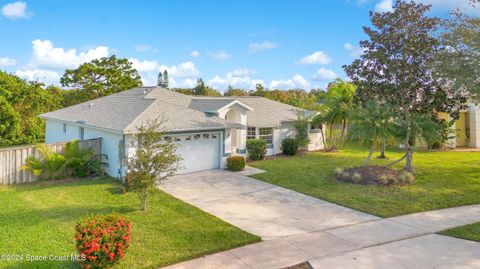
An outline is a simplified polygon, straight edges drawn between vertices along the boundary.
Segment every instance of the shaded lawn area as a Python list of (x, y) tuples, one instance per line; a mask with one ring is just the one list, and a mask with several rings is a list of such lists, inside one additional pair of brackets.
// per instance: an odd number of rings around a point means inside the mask
[[(120, 185), (118, 181), (110, 179), (86, 179), (80, 181), (50, 185), (27, 184), (9, 187), (0, 187), (0, 202), (2, 210), (0, 212), (0, 254), (61, 255), (77, 254), (73, 238), (75, 224), (79, 218), (92, 213), (108, 213), (114, 211), (121, 214), (132, 222), (132, 244), (126, 253), (126, 257), (117, 268), (154, 268), (259, 241), (258, 237), (243, 231), (213, 216), (183, 202), (161, 191), (156, 191), (149, 197), (148, 212), (139, 211), (139, 200), (134, 193), (120, 194), (119, 189)], [(78, 264), (71, 262), (8, 262), (0, 260), (0, 268), (79, 268)]]
[[(416, 178), (416, 184), (408, 186), (396, 187), (364, 186), (337, 181), (334, 177), (334, 170), (338, 167), (344, 168), (361, 165), (368, 153), (366, 148), (349, 146), (336, 152), (327, 153), (323, 152), (308, 153), (302, 156), (254, 162), (248, 164), (254, 167), (266, 170), (266, 173), (254, 175), (251, 177), (261, 180), (342, 205), (382, 217), (389, 217), (444, 208), (480, 203), (480, 152), (444, 152), (418, 151), (414, 153), (413, 162)], [(380, 160), (374, 158), (378, 153), (373, 156), (371, 164), (384, 165), (402, 156), (402, 152), (398, 150), (386, 153), (390, 160)], [(396, 165), (395, 169), (402, 169), (404, 162)]]
[(479, 222), (471, 224), (467, 225), (466, 225), (440, 232), (439, 234), (464, 239), (480, 242), (480, 222)]

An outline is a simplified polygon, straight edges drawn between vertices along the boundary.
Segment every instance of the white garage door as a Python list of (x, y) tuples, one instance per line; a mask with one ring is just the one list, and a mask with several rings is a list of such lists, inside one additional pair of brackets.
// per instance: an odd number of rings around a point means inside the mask
[(215, 169), (220, 167), (220, 133), (194, 133), (196, 134), (180, 135), (172, 135), (172, 137), (178, 146), (177, 151), (183, 159), (182, 163), (184, 167), (177, 173), (185, 173), (210, 169)]

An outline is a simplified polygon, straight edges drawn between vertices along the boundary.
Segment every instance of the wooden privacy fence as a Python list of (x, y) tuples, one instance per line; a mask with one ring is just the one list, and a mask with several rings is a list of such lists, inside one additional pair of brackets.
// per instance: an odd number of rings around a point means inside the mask
[[(26, 164), (27, 157), (34, 156), (41, 159), (41, 155), (34, 145), (28, 145), (26, 146), (19, 146), (4, 148), (0, 148), (0, 185), (6, 185), (33, 182), (38, 179), (29, 171), (21, 169), (21, 166)], [(80, 140), (78, 145), (82, 148), (90, 148), (97, 154), (102, 154), (102, 138), (94, 138), (96, 139)], [(67, 142), (62, 142), (58, 143), (50, 143), (46, 145), (55, 152), (59, 153), (63, 153), (63, 151)]]

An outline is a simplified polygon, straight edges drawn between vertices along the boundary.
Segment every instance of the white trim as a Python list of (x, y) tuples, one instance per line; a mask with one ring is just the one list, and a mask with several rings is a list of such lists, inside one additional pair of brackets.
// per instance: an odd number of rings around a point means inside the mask
[(41, 118), (51, 121), (61, 123), (67, 123), (73, 126), (81, 127), (99, 130), (104, 131), (106, 131), (118, 134), (125, 134), (122, 132), (114, 129), (99, 127), (82, 123), (74, 122), (63, 120), (56, 119), (47, 117), (41, 116)]
[(215, 112), (217, 112), (221, 110), (229, 108), (236, 104), (237, 104), (244, 107), (245, 108), (250, 111), (251, 111), (255, 110), (253, 108), (238, 100), (235, 100), (222, 107), (216, 110)]

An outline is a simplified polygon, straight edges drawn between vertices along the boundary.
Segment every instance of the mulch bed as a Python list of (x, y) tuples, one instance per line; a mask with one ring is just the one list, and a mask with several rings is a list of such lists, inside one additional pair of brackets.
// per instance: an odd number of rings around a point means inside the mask
[(70, 178), (56, 179), (49, 180), (37, 181), (30, 183), (37, 186), (46, 186), (62, 184), (67, 183), (77, 182), (84, 179), (98, 179), (101, 177), (92, 177), (76, 178), (72, 178), (68, 177)]
[(366, 167), (362, 166), (360, 167), (353, 167), (345, 169), (336, 173), (335, 177), (339, 180), (345, 182), (366, 185), (396, 186), (408, 185), (414, 183), (414, 179), (413, 175), (404, 172), (381, 166), (368, 166)]

